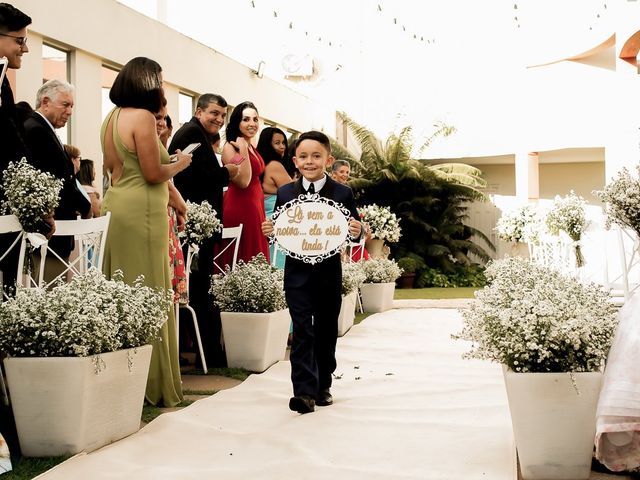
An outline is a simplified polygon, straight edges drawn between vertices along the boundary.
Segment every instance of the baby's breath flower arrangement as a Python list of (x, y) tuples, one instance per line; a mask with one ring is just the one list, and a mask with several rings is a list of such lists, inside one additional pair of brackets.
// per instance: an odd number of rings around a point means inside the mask
[(547, 228), (551, 234), (556, 235), (563, 231), (573, 240), (576, 259), (576, 265), (580, 267), (584, 266), (585, 262), (579, 243), (587, 224), (585, 212), (585, 200), (572, 191), (564, 197), (556, 196), (552, 206), (547, 214), (546, 221)]
[(401, 276), (402, 270), (398, 265), (396, 261), (391, 259), (371, 259), (360, 262), (365, 278), (364, 283), (386, 283), (395, 282), (396, 279)]
[(187, 201), (187, 217), (184, 230), (179, 233), (180, 238), (185, 239), (189, 244), (198, 245), (222, 230), (222, 225), (217, 216), (217, 213), (206, 200), (199, 204)]
[(401, 235), (401, 229), (399, 220), (395, 214), (391, 212), (390, 208), (379, 206), (375, 204), (371, 204), (358, 209), (362, 221), (368, 225), (370, 229), (373, 238), (383, 240), (390, 243), (394, 243), (398, 241)]
[(17, 357), (31, 357), (90, 356), (145, 345), (157, 338), (159, 329), (167, 319), (172, 297), (170, 290), (160, 291), (143, 285), (143, 278), (139, 277), (133, 285), (124, 284), (121, 272), (116, 272), (113, 280), (109, 280), (100, 272), (92, 267), (86, 274), (77, 275), (68, 283), (60, 283), (50, 290), (34, 289), (18, 289), (15, 296), (0, 304), (0, 350)]
[(24, 157), (17, 163), (10, 162), (3, 175), (2, 187), (6, 198), (3, 202), (2, 209), (5, 214), (12, 214), (17, 217), (26, 232), (47, 233), (50, 228), (42, 218), (52, 214), (59, 203), (59, 193), (64, 183), (52, 175), (37, 169), (28, 163)]
[(472, 349), (462, 357), (496, 361), (516, 372), (590, 372), (600, 370), (611, 346), (617, 323), (616, 309), (609, 301), (608, 295), (601, 287), (594, 284), (584, 284), (551, 268), (538, 265), (517, 257), (509, 257), (491, 262), (485, 272), (490, 284), (475, 294), (478, 302), (462, 312), (464, 329), (452, 338), (472, 341)]
[(604, 210), (606, 217), (606, 227), (609, 228), (614, 223), (622, 227), (627, 227), (633, 229), (639, 237), (640, 235), (640, 165), (635, 167), (637, 175), (633, 176), (625, 166), (618, 173), (617, 177), (605, 186), (604, 190), (600, 191), (594, 190), (592, 193), (596, 195), (601, 201), (605, 203)]
[(347, 295), (354, 291), (357, 291), (365, 280), (365, 275), (362, 266), (362, 262), (349, 262), (342, 264), (342, 295)]
[(499, 238), (508, 242), (536, 243), (538, 241), (541, 222), (537, 209), (532, 205), (527, 204), (513, 209), (504, 211), (498, 220), (496, 225), (495, 230)]
[(225, 274), (213, 274), (210, 292), (214, 295), (216, 305), (224, 312), (269, 313), (287, 308), (283, 286), (283, 271), (269, 265), (264, 256), (261, 252), (248, 262), (239, 261), (233, 271), (227, 265)]

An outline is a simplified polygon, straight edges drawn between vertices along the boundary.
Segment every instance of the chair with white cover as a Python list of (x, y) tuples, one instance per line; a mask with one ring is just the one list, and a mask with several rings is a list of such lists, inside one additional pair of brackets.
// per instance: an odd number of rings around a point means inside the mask
[[(15, 233), (22, 232), (22, 227), (17, 217), (13, 215), (4, 215), (0, 217), (0, 234)], [(5, 251), (0, 252), (0, 262), (15, 249), (15, 250), (19, 249), (20, 242), (22, 238), (22, 234), (19, 234), (11, 244)], [(9, 406), (9, 400), (3, 376), (2, 370), (0, 367), (0, 396), (4, 405)], [(8, 296), (4, 290), (2, 291), (4, 299), (8, 299)], [(2, 280), (0, 277), (0, 288), (2, 288)], [(18, 265), (16, 264), (15, 268), (18, 269)]]
[[(86, 272), (89, 267), (94, 267), (101, 271), (104, 259), (104, 253), (111, 213), (107, 212), (104, 216), (89, 219), (55, 220), (56, 229), (52, 236), (73, 236), (76, 244), (76, 254), (64, 259), (51, 249), (48, 242), (44, 241), (39, 247), (40, 251), (40, 261), (37, 278), (33, 278), (33, 275), (28, 275), (19, 282), (22, 286), (31, 287), (47, 288), (53, 285), (60, 279), (67, 281), (72, 276)], [(60, 262), (62, 271), (53, 279), (45, 282), (45, 265), (47, 257), (56, 259)], [(22, 237), (19, 271), (22, 270), (28, 239), (28, 233)]]

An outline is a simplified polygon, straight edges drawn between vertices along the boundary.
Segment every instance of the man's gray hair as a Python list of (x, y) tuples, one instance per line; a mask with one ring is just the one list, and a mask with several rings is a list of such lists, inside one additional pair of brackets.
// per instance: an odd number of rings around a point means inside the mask
[(350, 163), (346, 160), (338, 159), (337, 158), (332, 165), (332, 170), (333, 172), (337, 172), (342, 166), (346, 166), (350, 168)]
[(59, 93), (66, 92), (73, 94), (74, 90), (74, 86), (67, 82), (55, 79), (53, 79), (44, 83), (37, 91), (35, 107), (37, 109), (41, 106), (42, 100), (46, 97), (54, 100)]

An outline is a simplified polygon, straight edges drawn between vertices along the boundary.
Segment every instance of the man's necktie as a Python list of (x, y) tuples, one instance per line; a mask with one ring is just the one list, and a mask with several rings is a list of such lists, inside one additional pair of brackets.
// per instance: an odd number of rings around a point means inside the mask
[(310, 184), (307, 191), (310, 194), (314, 194), (315, 192), (315, 190), (314, 183), (310, 183)]

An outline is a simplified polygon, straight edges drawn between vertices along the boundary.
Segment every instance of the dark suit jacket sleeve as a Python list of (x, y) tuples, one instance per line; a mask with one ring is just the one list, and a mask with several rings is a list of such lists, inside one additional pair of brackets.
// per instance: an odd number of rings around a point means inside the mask
[(61, 220), (75, 219), (78, 212), (83, 216), (87, 215), (91, 208), (91, 204), (78, 189), (73, 170), (73, 164), (64, 151), (53, 131), (37, 113), (32, 113), (25, 122), (25, 139), (30, 152), (29, 163), (40, 170), (51, 174), (63, 181), (63, 187), (60, 193), (60, 202), (55, 214), (55, 218)]
[(194, 117), (177, 131), (173, 138), (169, 147), (169, 152), (174, 154), (177, 149), (183, 149), (191, 143), (198, 142), (202, 145), (193, 152), (191, 165), (174, 177), (174, 184), (186, 200), (199, 203), (206, 199), (222, 217), (222, 189), (229, 184), (229, 173), (227, 169), (220, 166), (208, 138), (202, 129), (197, 125), (198, 120)]

